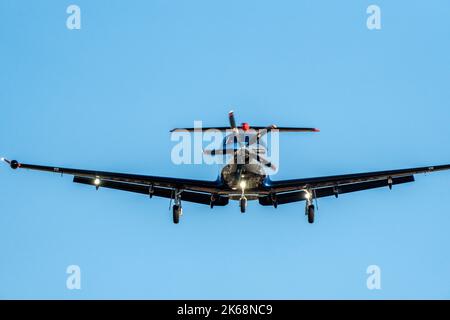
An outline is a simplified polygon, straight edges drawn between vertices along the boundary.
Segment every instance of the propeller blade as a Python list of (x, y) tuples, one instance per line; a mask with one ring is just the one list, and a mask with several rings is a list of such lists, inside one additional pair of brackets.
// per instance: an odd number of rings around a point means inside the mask
[(263, 165), (275, 171), (277, 170), (277, 168), (274, 164), (264, 157), (262, 156), (261, 155), (249, 150), (246, 150), (248, 153), (249, 158), (253, 158), (254, 159)]
[(228, 135), (224, 138), (224, 142), (227, 146), (228, 145), (234, 144), (234, 141), (236, 137), (236, 142), (239, 144), (243, 142), (244, 135), (237, 133), (232, 133)]
[(235, 112), (231, 111), (229, 113), (229, 118), (230, 126), (233, 130), (236, 129), (237, 129), (236, 123), (234, 115), (234, 113)]
[(275, 171), (276, 171), (277, 167), (271, 162), (264, 157), (260, 156), (257, 158), (259, 158), (258, 161), (265, 166)]
[(249, 144), (250, 146), (255, 144), (260, 145), (266, 148), (267, 146), (264, 141), (261, 140), (262, 136), (263, 136), (268, 132), (264, 131), (263, 132), (259, 132), (256, 134), (250, 137), (249, 142)]
[(255, 153), (257, 155), (266, 154), (266, 149), (264, 148), (250, 148), (250, 150), (249, 148), (250, 152)]

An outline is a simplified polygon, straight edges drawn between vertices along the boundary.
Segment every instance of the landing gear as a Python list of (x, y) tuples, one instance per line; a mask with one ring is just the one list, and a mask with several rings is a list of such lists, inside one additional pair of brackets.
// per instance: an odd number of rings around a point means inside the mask
[(174, 204), (172, 208), (173, 212), (173, 223), (178, 225), (180, 217), (183, 213), (182, 212), (181, 199), (181, 195), (182, 191), (178, 190), (174, 190), (174, 195), (173, 193), (174, 199)]
[(308, 221), (310, 224), (314, 223), (314, 219), (315, 209), (314, 205), (310, 205), (307, 207), (307, 211)]
[[(241, 213), (245, 213), (247, 205), (247, 199), (245, 196), (246, 181), (245, 180), (241, 180), (239, 183), (240, 187), (241, 187), (242, 193), (239, 201), (240, 203), (240, 209)], [(240, 172), (239, 174), (241, 174)], [(242, 176), (243, 178), (243, 175)]]
[(241, 213), (245, 213), (247, 205), (247, 198), (243, 197), (241, 197), (240, 202), (240, 209)]
[(313, 199), (312, 195), (310, 191), (307, 191), (306, 196), (306, 200), (305, 215), (307, 215), (308, 221), (310, 224), (314, 223), (315, 210), (315, 206), (313, 204)]
[(174, 224), (178, 224), (179, 223), (179, 219), (182, 214), (182, 207), (179, 205), (173, 205), (173, 222)]

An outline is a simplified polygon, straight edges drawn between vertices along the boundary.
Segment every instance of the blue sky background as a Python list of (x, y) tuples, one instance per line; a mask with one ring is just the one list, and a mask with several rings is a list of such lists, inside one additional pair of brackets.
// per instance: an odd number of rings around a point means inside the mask
[[(230, 1), (0, 1), (0, 155), (30, 163), (201, 179), (216, 179), (218, 167), (193, 165), (175, 166), (170, 161), (171, 140), (168, 132), (172, 127), (192, 125), (194, 120), (203, 120), (205, 125), (226, 125), (228, 110), (233, 107), (239, 120), (258, 125), (315, 126), (323, 130), (320, 134), (282, 135), (280, 171), (273, 180), (450, 163), (449, 139), (450, 99), (450, 3), (446, 1)], [(321, 199), (314, 226), (306, 223), (303, 203), (287, 204), (275, 210), (250, 203), (247, 214), (241, 215), (236, 201), (223, 209), (185, 203), (181, 225), (173, 225), (168, 200), (112, 190), (99, 189), (72, 183), (71, 177), (31, 171), (13, 171), (6, 166), (0, 167), (0, 298), (369, 298), (450, 298), (450, 172), (417, 177), (414, 184)], [(369, 31), (366, 27), (366, 7), (374, 2), (382, 9), (382, 31)], [(82, 290), (66, 290), (66, 266), (73, 264), (81, 266)], [(82, 30), (66, 29), (66, 7), (74, 2), (81, 7)], [(370, 291), (366, 287), (366, 268), (373, 263), (382, 269), (381, 290)]]

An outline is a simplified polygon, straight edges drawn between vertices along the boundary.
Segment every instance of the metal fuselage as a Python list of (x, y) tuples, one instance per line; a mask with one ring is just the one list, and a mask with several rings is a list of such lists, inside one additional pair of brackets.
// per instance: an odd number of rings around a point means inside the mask
[[(258, 164), (236, 164), (228, 164), (224, 166), (221, 172), (221, 181), (231, 189), (236, 191), (236, 195), (230, 195), (230, 199), (239, 199), (244, 190), (246, 195), (249, 199), (255, 199), (258, 197), (252, 195), (252, 190), (257, 190), (261, 188), (267, 178), (267, 174), (262, 166)], [(245, 186), (243, 191), (242, 186), (243, 182)]]
[[(236, 193), (229, 194), (229, 198), (232, 200), (237, 200), (244, 196), (250, 200), (256, 200), (258, 197), (258, 191), (264, 188), (264, 185), (268, 178), (268, 176), (263, 165), (257, 160), (250, 157), (248, 143), (241, 144), (239, 148), (236, 139), (234, 145), (235, 150), (231, 161), (224, 166), (221, 171), (220, 178), (221, 182)], [(261, 151), (259, 143), (255, 147)], [(248, 140), (244, 138), (243, 140)]]

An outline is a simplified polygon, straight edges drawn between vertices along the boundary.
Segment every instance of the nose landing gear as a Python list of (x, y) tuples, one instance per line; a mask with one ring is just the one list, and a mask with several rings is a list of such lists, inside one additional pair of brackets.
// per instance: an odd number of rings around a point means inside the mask
[(247, 205), (247, 198), (243, 196), (243, 197), (240, 198), (240, 209), (241, 213), (245, 213)]

